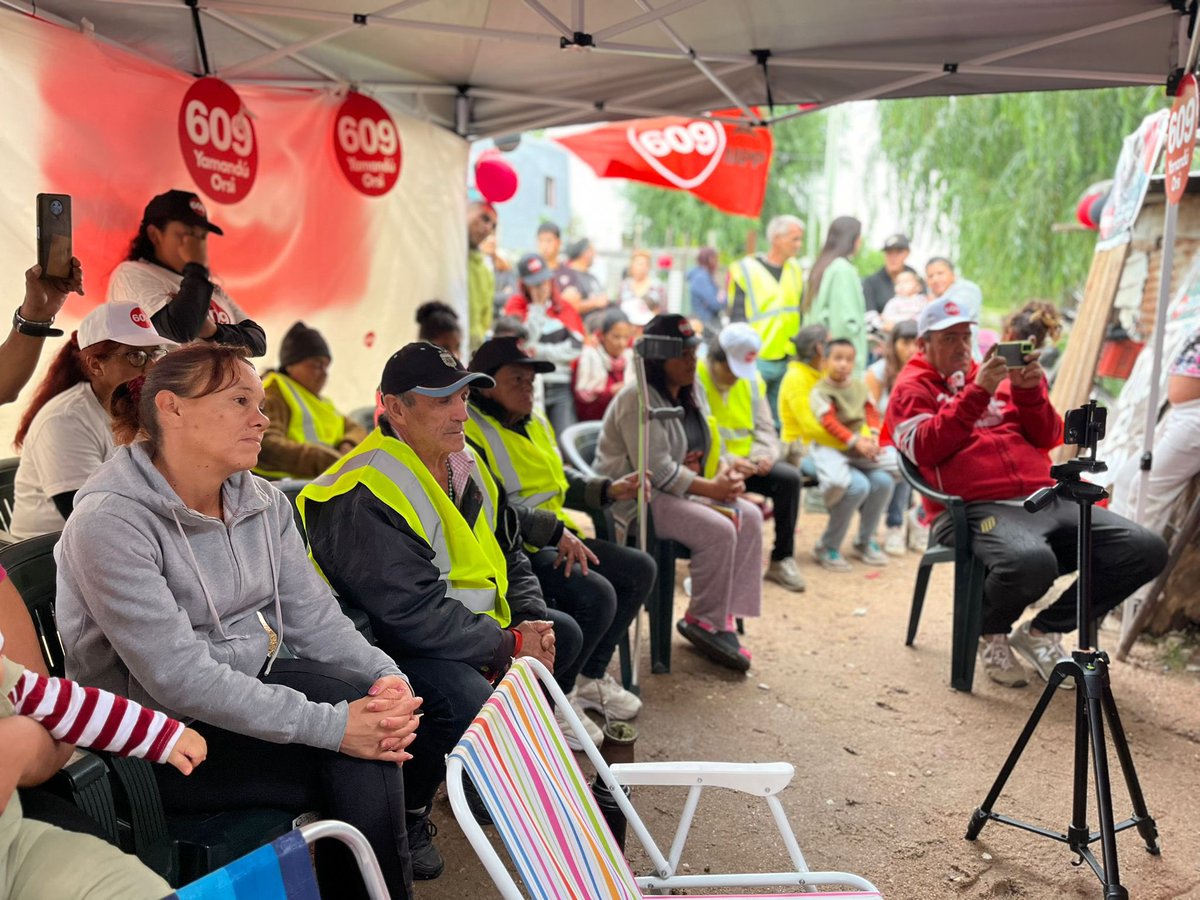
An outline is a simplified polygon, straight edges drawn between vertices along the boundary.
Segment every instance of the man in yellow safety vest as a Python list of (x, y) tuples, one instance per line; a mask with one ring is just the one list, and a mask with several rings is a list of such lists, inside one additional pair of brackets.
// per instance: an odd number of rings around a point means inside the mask
[(744, 475), (746, 491), (772, 498), (776, 536), (770, 564), (764, 577), (794, 592), (805, 591), (805, 582), (794, 558), (794, 535), (799, 508), (801, 477), (796, 468), (781, 459), (779, 438), (766, 400), (764, 383), (755, 365), (762, 339), (747, 323), (738, 322), (727, 325), (709, 345), (707, 356), (698, 366), (697, 379), (704, 389), (711, 415), (716, 421), (722, 440), (722, 456), (727, 465)]
[(367, 433), (363, 427), (340, 413), (321, 393), (327, 381), (331, 361), (331, 350), (322, 335), (302, 322), (295, 322), (281, 342), (279, 368), (266, 374), (263, 379), (265, 395), (264, 413), (270, 421), (265, 431), (255, 473), (263, 477), (311, 479), (321, 473), (364, 439)]
[[(548, 604), (573, 616), (583, 632), (584, 646), (574, 665), (556, 676), (597, 747), (604, 736), (586, 714), (586, 709), (595, 709), (607, 719), (633, 719), (643, 703), (606, 673), (615, 649), (649, 595), (657, 574), (654, 559), (645, 553), (610, 541), (586, 538), (563, 507), (600, 509), (616, 500), (628, 500), (637, 494), (637, 474), (614, 480), (585, 474), (564, 466), (550, 422), (533, 408), (534, 375), (553, 369), (553, 363), (528, 357), (514, 336), (487, 340), (473, 356), (469, 370), (492, 376), (495, 387), (472, 386), (466, 433), (468, 442), (479, 453), (520, 515), (526, 548)], [(572, 749), (584, 749), (568, 727), (563, 733)]]
[(804, 278), (797, 255), (800, 251), (804, 232), (803, 224), (796, 216), (780, 215), (770, 220), (765, 233), (770, 246), (766, 254), (747, 256), (730, 266), (731, 320), (748, 322), (762, 338), (762, 347), (756, 364), (765, 382), (768, 402), (778, 428), (778, 393), (791, 351), (791, 340), (800, 327), (800, 309)]
[(380, 381), (384, 410), (379, 426), (362, 443), (304, 489), (298, 501), (315, 564), (343, 602), (366, 611), (379, 646), (403, 667), (426, 714), (404, 767), (406, 801), (409, 805), (409, 843), (415, 879), (438, 877), (444, 864), (430, 840), (429, 811), (435, 791), (444, 777), (446, 758), (515, 656), (531, 656), (552, 667), (572, 664), (583, 642), (579, 627), (566, 615), (547, 609), (521, 544), (515, 513), (464, 440), (469, 383), (495, 384), (489, 376), (468, 372), (454, 356), (428, 342), (415, 342), (391, 356)]

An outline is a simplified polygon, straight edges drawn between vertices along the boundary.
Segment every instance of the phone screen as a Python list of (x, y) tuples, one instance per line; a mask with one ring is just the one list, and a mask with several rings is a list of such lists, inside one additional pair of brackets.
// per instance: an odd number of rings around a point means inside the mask
[(38, 262), (42, 270), (42, 278), (69, 278), (71, 274), (72, 244), (72, 211), (71, 196), (64, 194), (38, 193), (37, 198), (37, 236)]

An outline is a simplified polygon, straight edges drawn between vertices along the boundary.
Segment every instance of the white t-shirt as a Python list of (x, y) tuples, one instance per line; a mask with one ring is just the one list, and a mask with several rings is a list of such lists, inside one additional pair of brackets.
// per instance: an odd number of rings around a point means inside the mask
[[(135, 302), (150, 316), (155, 315), (177, 295), (183, 276), (163, 266), (142, 260), (121, 262), (113, 272), (109, 284), (107, 298), (108, 302), (125, 300)], [(215, 284), (210, 303), (210, 316), (216, 324), (236, 324), (248, 318), (246, 314), (219, 285)]]
[(50, 498), (63, 493), (78, 490), (99, 466), (115, 453), (110, 417), (97, 398), (89, 382), (85, 380), (52, 398), (35, 416), (24, 443), (14, 485), (14, 507), (10, 531), (15, 537), (23, 539), (61, 530), (66, 522)]

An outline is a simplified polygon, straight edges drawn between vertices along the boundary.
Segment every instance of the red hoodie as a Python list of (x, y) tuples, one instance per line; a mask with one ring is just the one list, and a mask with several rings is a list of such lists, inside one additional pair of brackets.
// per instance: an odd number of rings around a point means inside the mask
[[(917, 465), (923, 478), (932, 486), (971, 502), (1016, 499), (1055, 482), (1050, 476), (1047, 451), (1061, 443), (1063, 421), (1050, 403), (1045, 380), (1033, 388), (1015, 389), (1006, 378), (991, 398), (974, 380), (978, 367), (974, 362), (959, 386), (952, 385), (918, 352), (901, 371), (890, 394), (881, 442), (894, 445)], [(932, 517), (941, 512), (942, 506), (925, 499), (926, 508)]]

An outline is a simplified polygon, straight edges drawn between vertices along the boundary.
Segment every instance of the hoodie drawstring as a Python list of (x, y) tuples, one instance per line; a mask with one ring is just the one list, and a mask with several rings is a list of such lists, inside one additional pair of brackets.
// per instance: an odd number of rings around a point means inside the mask
[(204, 579), (192, 546), (188, 540), (175, 509), (171, 509), (172, 515), (183, 543), (186, 548), (204, 596), (213, 621), (222, 638), (228, 640), (228, 636), (221, 623), (219, 614), (216, 609)]
[(276, 619), (276, 626), (278, 630), (275, 648), (271, 653), (264, 673), (270, 675), (272, 667), (284, 642), (284, 627), (278, 582), (279, 576), (271, 530), (267, 522), (268, 517), (264, 515), (260, 517), (262, 523), (267, 543), (274, 595), (274, 608)]

